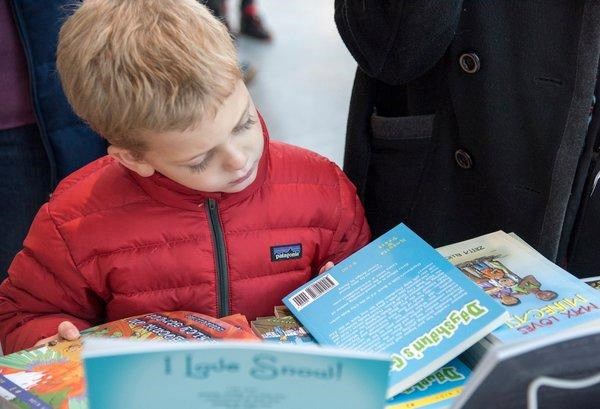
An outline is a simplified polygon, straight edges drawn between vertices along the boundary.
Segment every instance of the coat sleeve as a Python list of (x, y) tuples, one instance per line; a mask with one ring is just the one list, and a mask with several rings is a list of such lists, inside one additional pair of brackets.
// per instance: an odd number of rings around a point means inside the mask
[(444, 54), (454, 36), (461, 13), (463, 0), (335, 0), (335, 21), (342, 39), (362, 70), (372, 77), (390, 84), (397, 85), (406, 83), (424, 74), (436, 64)]
[(340, 169), (336, 166), (339, 181), (340, 209), (340, 215), (338, 225), (334, 233), (332, 243), (325, 257), (321, 259), (319, 268), (329, 261), (337, 263), (343, 260), (364, 246), (369, 242), (371, 237), (369, 225), (366, 219), (363, 207), (358, 197), (354, 186)]
[(102, 315), (103, 306), (75, 265), (68, 248), (59, 230), (52, 219), (48, 203), (39, 210), (24, 244), (24, 248), (18, 253), (9, 269), (9, 276), (0, 287), (0, 338), (4, 354), (9, 353), (33, 346), (38, 340), (56, 334), (59, 323), (66, 320), (73, 322), (80, 329), (87, 328), (93, 323), (97, 323)]

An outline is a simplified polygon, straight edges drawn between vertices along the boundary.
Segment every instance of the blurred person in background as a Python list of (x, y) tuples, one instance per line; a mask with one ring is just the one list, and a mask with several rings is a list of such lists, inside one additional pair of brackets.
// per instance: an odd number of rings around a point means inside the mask
[(66, 13), (64, 6), (70, 2), (64, 0), (0, 0), (0, 175), (0, 281), (6, 277), (8, 267), (16, 253), (22, 248), (22, 242), (37, 211), (47, 199), (59, 180), (73, 171), (106, 153), (105, 143), (73, 114), (63, 94), (55, 68), (55, 55), (58, 31)]
[[(269, 30), (265, 28), (260, 17), (254, 0), (240, 0), (240, 22), (239, 33), (258, 40), (268, 42), (272, 41), (272, 36)], [(209, 8), (215, 16), (222, 20), (231, 33), (235, 35), (229, 22), (227, 16), (227, 0), (198, 0)], [(255, 76), (257, 71), (253, 64), (247, 61), (240, 61), (240, 68), (242, 72), (244, 82), (247, 84), (251, 82)]]
[[(261, 41), (272, 41), (272, 36), (270, 32), (264, 25), (259, 15), (255, 0), (240, 0), (240, 22), (239, 33)], [(223, 20), (231, 32), (231, 26), (228, 21), (227, 16), (227, 0), (208, 0), (203, 1), (213, 12), (216, 16)]]

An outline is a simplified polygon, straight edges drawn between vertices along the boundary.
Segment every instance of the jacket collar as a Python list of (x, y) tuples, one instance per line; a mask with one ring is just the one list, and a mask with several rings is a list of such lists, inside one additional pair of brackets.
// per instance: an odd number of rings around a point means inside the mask
[(256, 178), (253, 183), (240, 192), (233, 193), (205, 192), (198, 191), (184, 186), (157, 172), (153, 175), (149, 177), (143, 177), (132, 171), (127, 170), (137, 184), (151, 197), (155, 200), (168, 206), (191, 210), (202, 211), (207, 199), (213, 199), (217, 201), (221, 207), (226, 207), (239, 202), (250, 196), (258, 190), (266, 180), (269, 166), (269, 139), (268, 130), (262, 117), (259, 113), (259, 118), (262, 129), (264, 142), (263, 152), (259, 163)]

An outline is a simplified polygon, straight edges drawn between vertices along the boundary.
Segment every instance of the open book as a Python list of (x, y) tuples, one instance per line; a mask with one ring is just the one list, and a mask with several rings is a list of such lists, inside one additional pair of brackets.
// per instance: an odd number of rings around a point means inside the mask
[(332, 345), (345, 348), (389, 353), (392, 360), (387, 397), (393, 397), (429, 375), (502, 324), (507, 318), (507, 312), (474, 283), (407, 227), (401, 224), (284, 298), (284, 303), (321, 345)]

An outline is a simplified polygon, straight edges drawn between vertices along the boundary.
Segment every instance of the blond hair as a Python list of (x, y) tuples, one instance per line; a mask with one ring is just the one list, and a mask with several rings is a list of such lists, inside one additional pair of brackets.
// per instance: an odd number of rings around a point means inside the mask
[(232, 39), (225, 26), (214, 17), (208, 9), (194, 0), (84, 0), (74, 14), (67, 19), (60, 31), (57, 55), (57, 67), (65, 93), (76, 114), (112, 144), (142, 153), (147, 145), (141, 136), (145, 132), (183, 131), (197, 124), (207, 115), (214, 115), (221, 104), (231, 93), (241, 76)]

